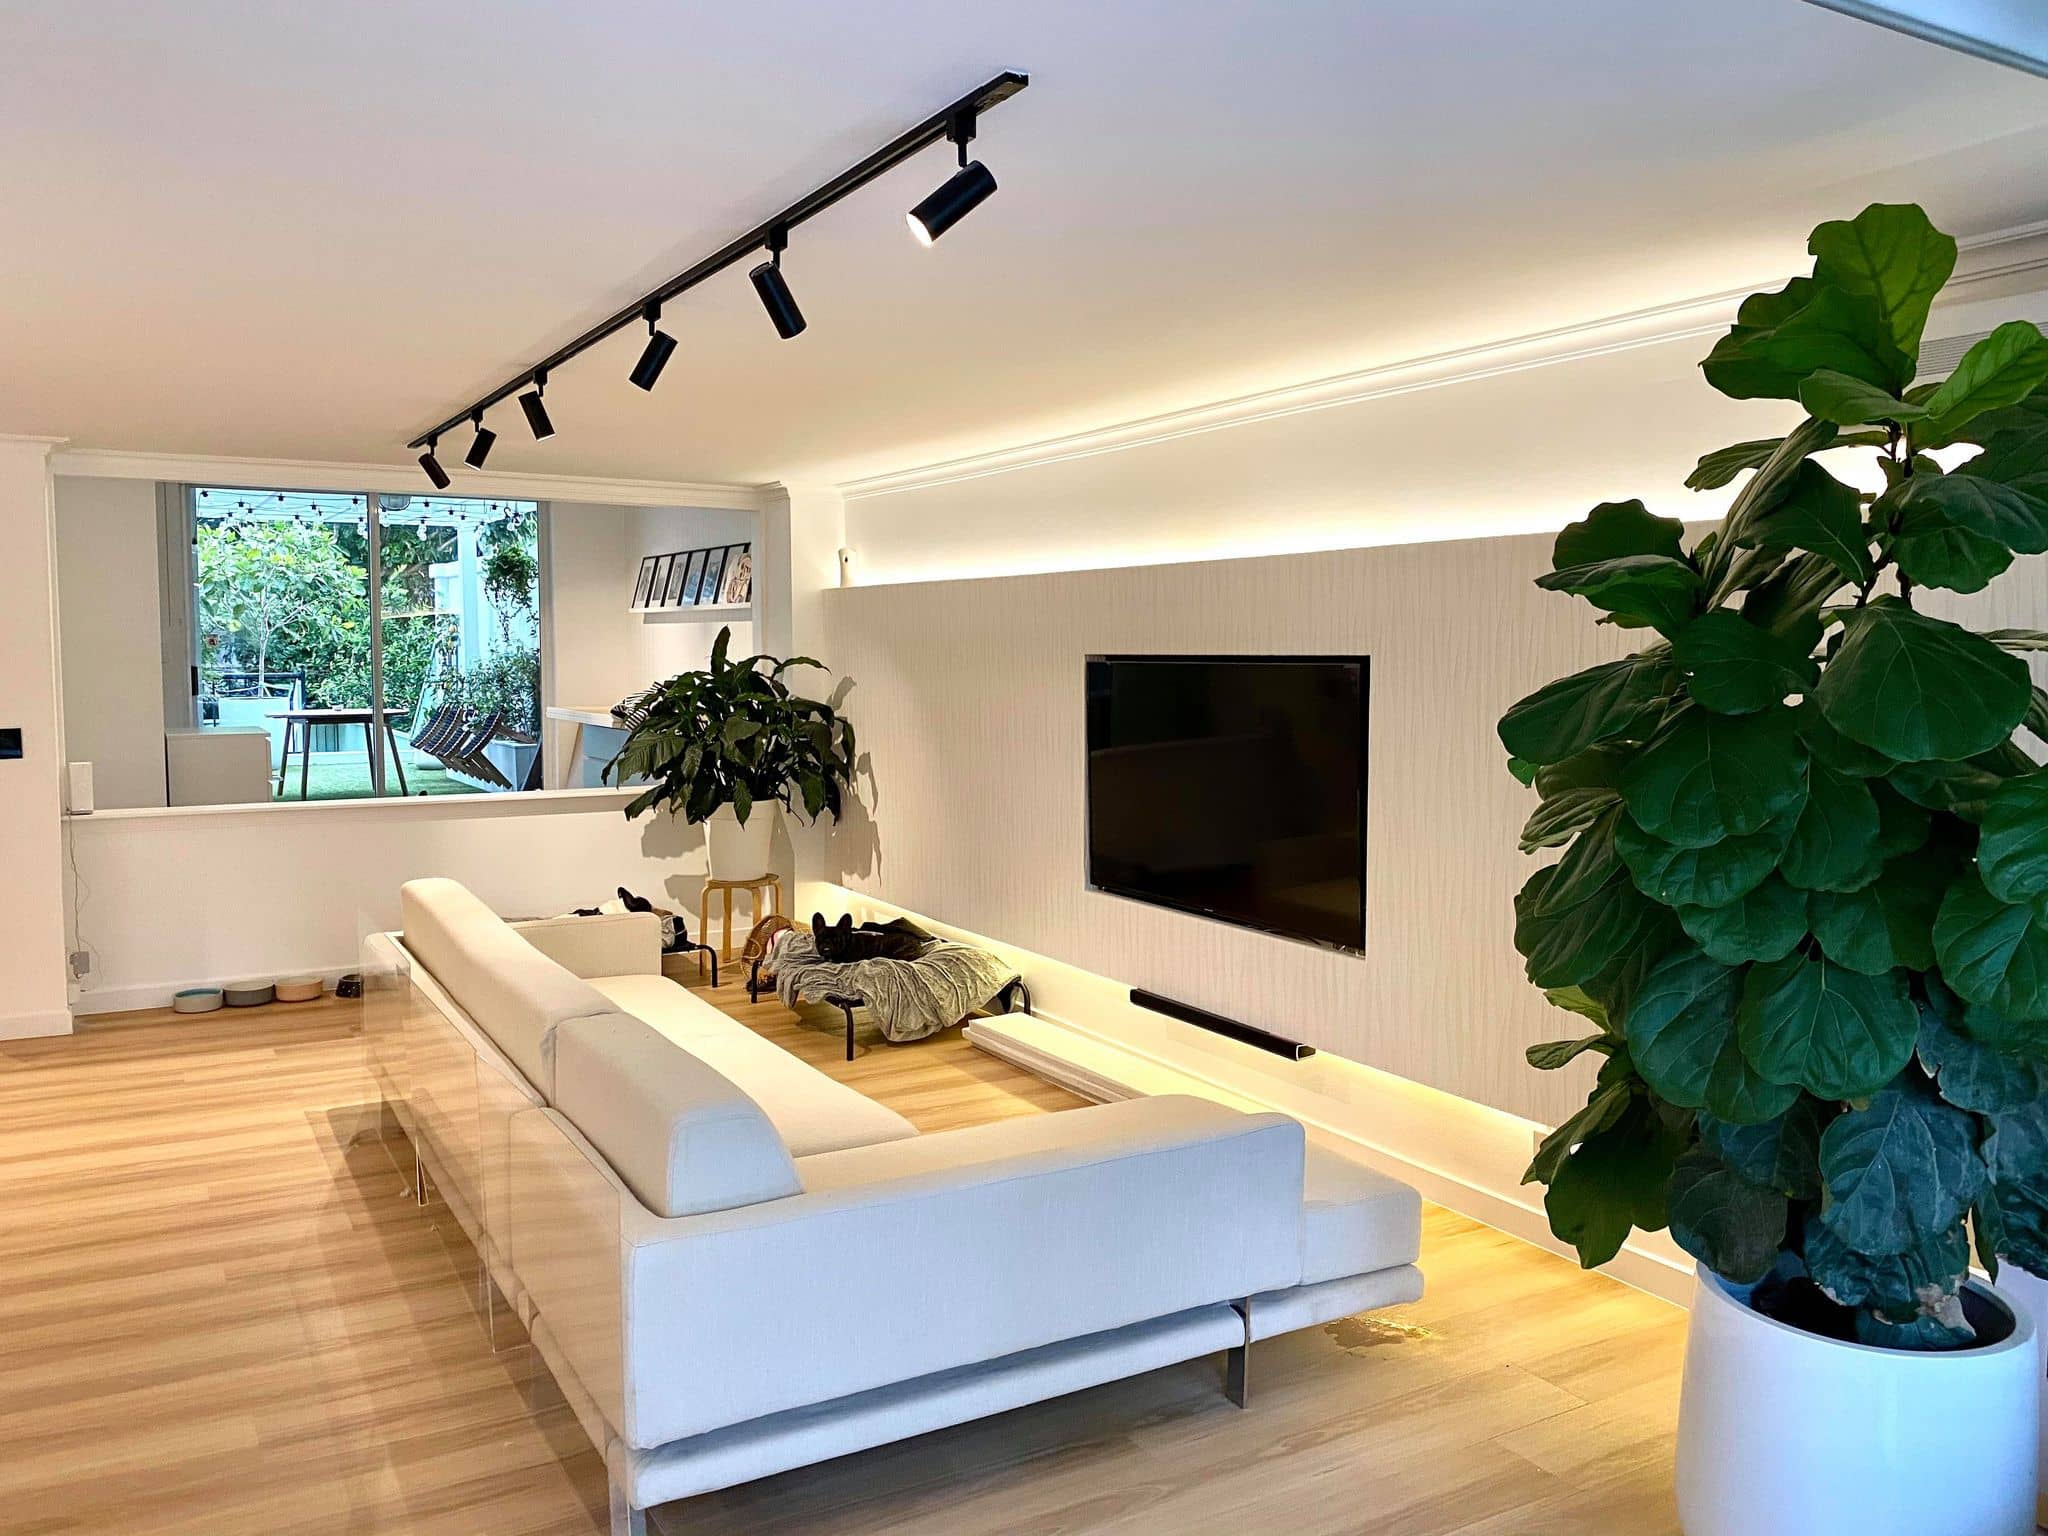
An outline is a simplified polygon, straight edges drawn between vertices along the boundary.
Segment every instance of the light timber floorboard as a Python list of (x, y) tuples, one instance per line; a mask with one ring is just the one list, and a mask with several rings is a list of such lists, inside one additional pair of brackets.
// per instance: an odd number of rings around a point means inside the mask
[[(72, 1038), (0, 1044), (0, 1534), (118, 1536), (583, 1536), (606, 1529), (604, 1468), (529, 1349), (490, 1350), (476, 1303), (475, 1257), (445, 1209), (409, 1199), (405, 1148), (374, 1139), (355, 1004), (331, 1000), (193, 1017), (153, 1012), (89, 1018)], [(1248, 1532), (1650, 1536), (1676, 1530), (1668, 1485), (1684, 1318), (1677, 1309), (1434, 1207), (1426, 1212), (1424, 1301), (1255, 1346), (1249, 1409), (1226, 1403), (1214, 1361), (1200, 1361), (655, 1511), (656, 1531), (723, 1536), (832, 1532), (943, 1536)], [(946, 1036), (892, 1048), (864, 1029), (860, 1058), (847, 1064), (837, 1012), (747, 1003), (743, 984), (706, 994), (749, 1026), (933, 1131), (1075, 1106), (1073, 1097)], [(821, 1276), (819, 1306), (882, 1307), (883, 1298), (835, 1296)]]

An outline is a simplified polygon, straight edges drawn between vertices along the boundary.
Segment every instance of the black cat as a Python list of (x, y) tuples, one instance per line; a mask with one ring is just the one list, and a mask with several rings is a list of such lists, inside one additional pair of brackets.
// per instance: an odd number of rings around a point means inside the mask
[(901, 921), (887, 925), (865, 924), (858, 930), (853, 927), (851, 914), (843, 915), (836, 924), (828, 925), (820, 915), (814, 913), (811, 925), (816, 948), (821, 959), (836, 964), (872, 959), (914, 960), (921, 952), (929, 936)]

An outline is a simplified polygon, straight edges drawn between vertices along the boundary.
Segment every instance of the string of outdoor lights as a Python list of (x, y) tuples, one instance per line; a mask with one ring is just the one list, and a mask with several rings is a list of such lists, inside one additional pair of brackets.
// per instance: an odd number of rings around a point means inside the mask
[(798, 336), (808, 324), (781, 270), (791, 230), (942, 138), (956, 146), (958, 170), (906, 215), (911, 232), (928, 247), (997, 190), (994, 177), (980, 161), (967, 158), (979, 115), (1026, 89), (1028, 76), (1005, 71), (902, 134), (877, 151), (453, 415), (414, 438), (408, 446), (421, 451), (418, 463), (437, 490), (452, 484), (437, 455), (440, 436), (468, 422), (474, 433), (463, 462), (482, 470), (498, 435), (484, 423), (487, 410), (515, 395), (535, 440), (547, 440), (555, 430), (543, 399), (550, 373), (598, 343), (635, 323), (645, 323), (649, 336), (629, 378), (640, 389), (652, 390), (678, 344), (659, 325), (664, 304), (747, 257), (765, 253), (767, 258), (749, 271), (750, 282), (781, 339)]
[[(366, 527), (368, 512), (365, 496), (354, 494), (204, 488), (198, 489), (195, 513), (202, 520), (232, 528), (247, 524), (289, 522), (304, 526), (315, 523), (355, 523), (360, 530)], [(531, 514), (538, 504), (532, 501), (456, 497), (440, 498), (384, 493), (375, 496), (378, 518), (385, 526), (433, 523), (451, 526), (490, 524)]]

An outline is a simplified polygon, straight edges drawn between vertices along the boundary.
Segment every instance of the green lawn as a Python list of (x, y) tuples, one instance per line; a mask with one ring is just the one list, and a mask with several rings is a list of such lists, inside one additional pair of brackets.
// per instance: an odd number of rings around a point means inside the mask
[[(307, 800), (367, 799), (373, 794), (368, 762), (360, 758), (331, 758), (324, 760), (317, 753), (307, 776)], [(408, 795), (462, 795), (484, 793), (475, 786), (453, 776), (438, 764), (408, 753), (405, 765), (406, 786)], [(275, 798), (285, 801), (299, 800), (300, 766), (296, 754), (285, 776), (283, 790)], [(393, 797), (397, 794), (397, 774), (387, 765), (387, 785)]]

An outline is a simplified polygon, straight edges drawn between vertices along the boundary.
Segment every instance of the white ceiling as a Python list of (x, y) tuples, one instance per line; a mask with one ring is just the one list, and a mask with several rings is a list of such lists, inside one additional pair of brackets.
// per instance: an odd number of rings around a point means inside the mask
[(1249, 2), (1064, 0), (980, 6), (907, 0), (759, 0), (744, 6), (625, 0), (264, 7), (220, 0), (11, 2), (0, 26), (0, 431), (68, 436), (77, 447), (400, 463), (406, 438), (994, 72), (1027, 70), (1031, 89), (985, 118), (976, 146), (1002, 191), (930, 251), (910, 242), (901, 215), (950, 168), (939, 147), (798, 231), (784, 267), (812, 325), (798, 341), (778, 342), (738, 270), (672, 306), (664, 322), (682, 344), (652, 397), (625, 384), (639, 339), (619, 336), (551, 381), (556, 439), (536, 446), (507, 406), (492, 469), (730, 482), (858, 476), (1775, 278), (1800, 264), (1806, 228), (1877, 198), (1921, 201), (1959, 235), (2048, 218), (2048, 83), (1791, 0)]

